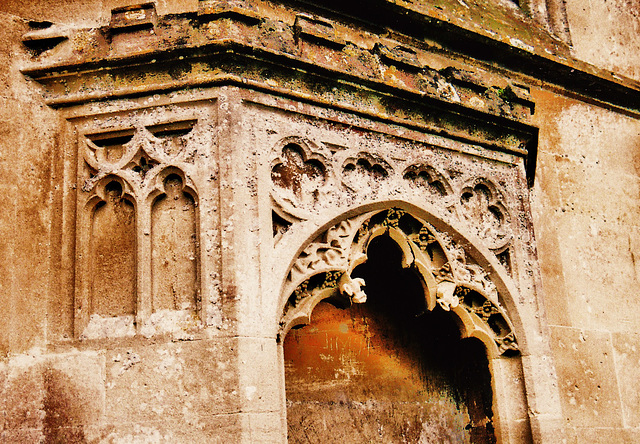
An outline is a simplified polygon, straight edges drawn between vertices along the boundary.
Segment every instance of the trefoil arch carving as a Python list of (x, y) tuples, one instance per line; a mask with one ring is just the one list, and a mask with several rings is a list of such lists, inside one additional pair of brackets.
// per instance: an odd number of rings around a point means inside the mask
[(319, 152), (319, 148), (310, 141), (296, 136), (291, 136), (280, 140), (276, 147), (276, 154), (271, 163), (271, 178), (274, 185), (273, 197), (280, 206), (296, 214), (296, 208), (308, 211), (313, 209), (326, 193), (326, 186), (331, 172), (328, 166), (329, 163), (324, 155)]
[(474, 228), (478, 236), (485, 241), (486, 245), (493, 250), (502, 250), (511, 239), (511, 233), (509, 229), (510, 221), (509, 213), (504, 204), (502, 194), (498, 188), (492, 181), (482, 178), (477, 178), (462, 187), (460, 194), (460, 207), (463, 217), (469, 226)]

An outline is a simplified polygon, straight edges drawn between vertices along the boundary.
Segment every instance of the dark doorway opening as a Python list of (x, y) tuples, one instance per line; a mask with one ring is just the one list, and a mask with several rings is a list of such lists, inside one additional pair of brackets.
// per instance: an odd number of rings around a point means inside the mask
[(419, 275), (414, 270), (401, 268), (401, 250), (388, 236), (381, 236), (372, 241), (368, 249), (368, 261), (355, 269), (351, 277), (362, 277), (366, 283), (367, 302), (342, 309), (323, 301), (315, 308), (310, 325), (289, 332), (284, 343), (288, 430), (289, 442), (397, 443), (496, 443), (493, 427), (491, 376), (483, 343), (474, 339), (461, 339), (453, 314), (438, 307), (431, 312), (426, 310), (424, 292)]

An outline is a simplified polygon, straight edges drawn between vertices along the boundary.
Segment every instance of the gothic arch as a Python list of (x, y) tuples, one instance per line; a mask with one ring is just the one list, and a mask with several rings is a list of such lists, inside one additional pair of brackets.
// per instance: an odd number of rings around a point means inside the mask
[[(494, 421), (499, 442), (524, 442), (523, 433), (530, 434), (529, 419), (525, 418), (526, 425), (522, 428), (522, 418), (515, 422), (510, 409), (519, 403), (522, 411), (528, 411), (521, 357), (528, 354), (526, 333), (517, 310), (518, 291), (505, 269), (474, 234), (462, 232), (417, 206), (401, 200), (362, 206), (334, 219), (315, 231), (308, 241), (302, 244), (288, 267), (288, 272), (280, 290), (278, 341), (282, 344), (290, 328), (311, 323), (313, 309), (322, 301), (328, 300), (337, 305), (347, 306), (366, 301), (366, 282), (351, 275), (355, 268), (367, 261), (367, 246), (378, 236), (389, 236), (402, 252), (402, 267), (414, 270), (420, 279), (424, 290), (426, 309), (432, 311), (438, 306), (451, 314), (459, 329), (461, 338), (474, 338), (482, 342), (486, 351), (492, 380)], [(507, 389), (505, 381), (518, 381), (515, 386)]]
[(364, 302), (366, 295), (363, 289), (366, 283), (350, 277), (353, 269), (367, 260), (366, 250), (370, 242), (378, 236), (389, 235), (403, 252), (403, 267), (414, 269), (422, 281), (428, 310), (433, 310), (437, 304), (454, 314), (464, 336), (481, 339), (491, 356), (513, 353), (523, 347), (513, 319), (514, 289), (505, 272), (489, 253), (482, 254), (482, 245), (463, 237), (453, 228), (409, 204), (396, 201), (383, 206), (379, 205), (350, 212), (353, 216), (331, 222), (317, 232), (313, 239), (302, 247), (291, 264), (281, 291), (280, 307), (282, 315), (278, 335), (282, 340), (290, 328), (310, 322), (312, 309), (321, 301), (329, 298), (345, 304)]
[[(107, 174), (95, 183), (79, 214), (80, 221), (78, 230), (77, 245), (79, 265), (76, 275), (76, 283), (78, 290), (75, 302), (75, 316), (74, 325), (76, 336), (84, 338), (93, 316), (110, 318), (124, 325), (123, 331), (132, 335), (134, 320), (139, 308), (137, 295), (138, 285), (136, 277), (138, 265), (137, 256), (138, 242), (136, 232), (139, 224), (135, 192), (129, 181), (114, 174)], [(114, 238), (118, 241), (118, 245), (112, 245)]]
[(148, 198), (149, 203), (150, 235), (151, 245), (147, 248), (150, 252), (151, 306), (151, 313), (163, 310), (188, 311), (195, 314), (200, 312), (199, 287), (199, 256), (197, 194), (184, 173), (177, 167), (168, 167), (156, 176), (153, 189)]

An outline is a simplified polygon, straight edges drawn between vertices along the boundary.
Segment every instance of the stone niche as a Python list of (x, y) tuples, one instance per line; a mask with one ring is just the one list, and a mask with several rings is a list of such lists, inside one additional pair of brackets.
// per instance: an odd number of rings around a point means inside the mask
[(202, 260), (200, 255), (201, 217), (200, 189), (208, 189), (203, 174), (215, 174), (216, 165), (205, 153), (211, 151), (212, 142), (206, 128), (212, 126), (216, 108), (202, 103), (187, 106), (157, 107), (151, 110), (110, 113), (106, 116), (70, 119), (77, 133), (76, 172), (77, 177), (76, 240), (76, 292), (74, 308), (74, 336), (80, 339), (132, 336), (138, 333), (146, 336), (197, 327), (205, 318), (201, 295)]
[(276, 276), (287, 275), (281, 286), (278, 309), (283, 311), (277, 338), (283, 344), (289, 437), (295, 442), (321, 439), (326, 430), (339, 430), (338, 437), (348, 442), (382, 441), (495, 442), (527, 442), (531, 436), (522, 370), (522, 352), (527, 346), (525, 333), (520, 333), (517, 305), (522, 294), (516, 285), (526, 286), (532, 262), (517, 260), (530, 247), (522, 242), (526, 208), (512, 188), (527, 189), (522, 170), (508, 163), (504, 154), (470, 153), (467, 145), (444, 138), (413, 140), (382, 132), (378, 123), (374, 132), (298, 116), (272, 116), (261, 125), (262, 110), (248, 124), (266, 137), (275, 128), (297, 129), (296, 134), (308, 134), (310, 138), (272, 136), (276, 141), (271, 155), (272, 217), (276, 258), (291, 257), (290, 251), (298, 251), (293, 262), (278, 264)]
[[(60, 294), (65, 294), (51, 342), (101, 345), (146, 338), (161, 341), (221, 338), (272, 345), (246, 355), (251, 347), (238, 346), (233, 371), (246, 398), (235, 413), (282, 420), (262, 423), (248, 435), (254, 440), (258, 429), (272, 441), (339, 439), (349, 442), (387, 440), (521, 443), (553, 439), (559, 431), (559, 401), (537, 290), (539, 276), (527, 194), (534, 172), (537, 129), (530, 124), (535, 107), (526, 87), (501, 74), (470, 67), (404, 39), (396, 40), (303, 11), (279, 9), (266, 1), (200, 1), (197, 13), (158, 17), (152, 4), (115, 10), (108, 28), (68, 31), (22, 71), (43, 85), (45, 100), (65, 116), (69, 124), (57, 181), (62, 232)], [(30, 32), (29, 43), (55, 35), (55, 28)]]

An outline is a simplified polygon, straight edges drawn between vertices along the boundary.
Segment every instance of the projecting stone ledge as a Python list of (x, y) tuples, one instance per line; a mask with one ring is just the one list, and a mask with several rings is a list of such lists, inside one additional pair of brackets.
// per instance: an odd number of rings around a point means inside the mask
[[(235, 82), (262, 88), (307, 92), (322, 97), (322, 89), (330, 89), (337, 84), (359, 85), (359, 89), (381, 94), (405, 97), (409, 100), (445, 102), (455, 108), (467, 109), (526, 123), (535, 109), (526, 88), (504, 81), (494, 86), (484, 78), (487, 74), (464, 71), (457, 67), (433, 68), (427, 64), (434, 51), (414, 46), (378, 34), (371, 42), (363, 42), (361, 36), (337, 22), (313, 15), (291, 11), (286, 16), (269, 11), (261, 15), (247, 2), (235, 6), (222, 2), (202, 2), (199, 13), (157, 17), (152, 4), (113, 10), (110, 26), (97, 29), (66, 30), (66, 39), (51, 42), (51, 35), (59, 35), (55, 24), (25, 35), (25, 45), (40, 48), (33, 52), (33, 63), (22, 70), (44, 86), (49, 105), (64, 105), (115, 97), (223, 83)], [(43, 40), (42, 46), (37, 44), (40, 34)], [(307, 85), (295, 85), (303, 79)], [(327, 102), (334, 102), (336, 98), (328, 97)]]

